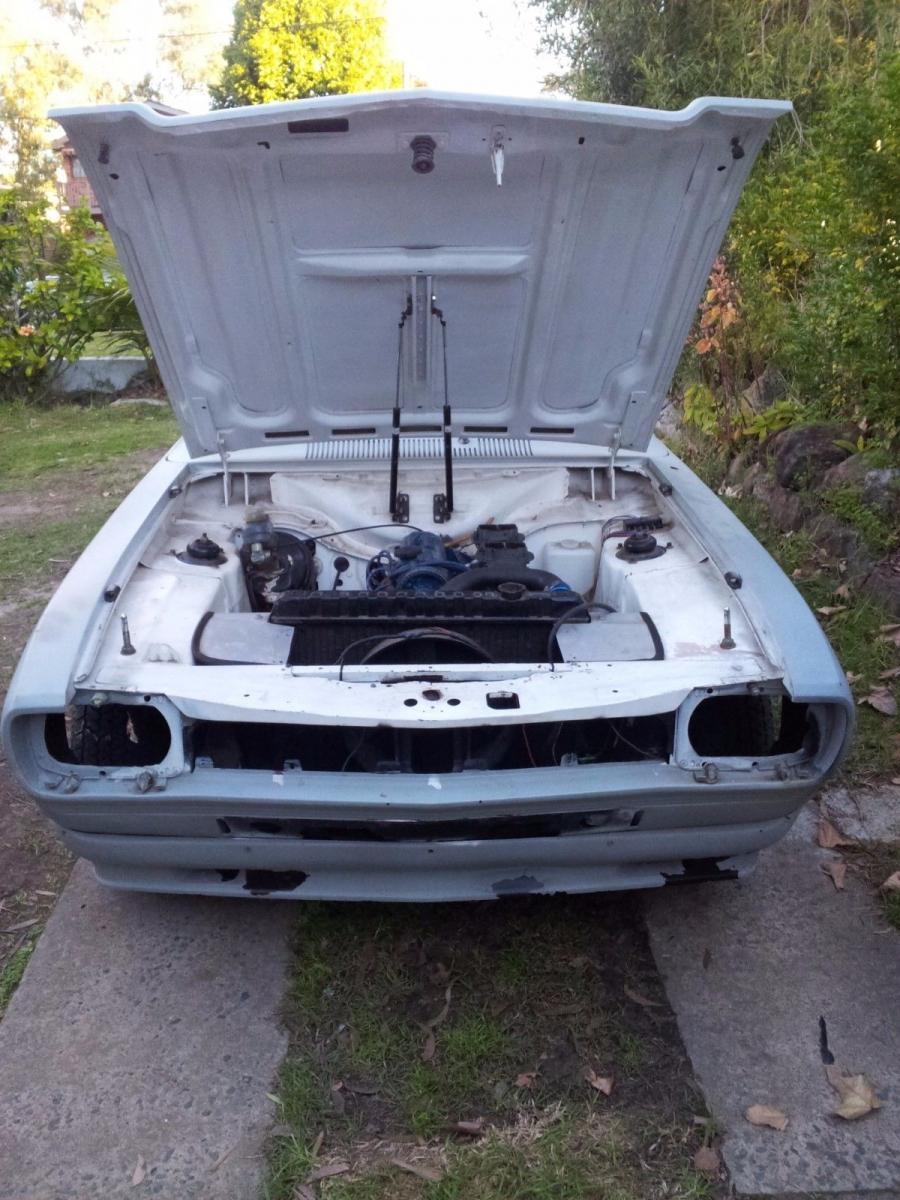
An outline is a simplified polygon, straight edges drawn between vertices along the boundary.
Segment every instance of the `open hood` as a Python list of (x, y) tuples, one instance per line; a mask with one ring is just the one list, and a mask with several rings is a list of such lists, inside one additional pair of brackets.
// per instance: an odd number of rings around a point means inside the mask
[(142, 103), (56, 111), (90, 179), (116, 245), (191, 453), (389, 433), (398, 388), (404, 429), (439, 430), (446, 386), (455, 434), (486, 432), (642, 449), (647, 446), (710, 266), (748, 173), (773, 121), (791, 108), (784, 102), (710, 98), (673, 113), (567, 101), (484, 98), (418, 91), (311, 100), (195, 116), (164, 116)]

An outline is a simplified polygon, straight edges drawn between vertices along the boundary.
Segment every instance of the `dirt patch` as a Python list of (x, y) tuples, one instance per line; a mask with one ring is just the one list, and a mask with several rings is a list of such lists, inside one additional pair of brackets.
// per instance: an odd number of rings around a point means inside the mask
[[(138, 451), (109, 464), (77, 471), (53, 471), (26, 488), (0, 492), (0, 535), (25, 539), (51, 524), (86, 518), (83, 526), (75, 524), (82, 540), (66, 548), (66, 555), (41, 562), (31, 576), (8, 578), (0, 608), (0, 703), (25, 643), (44, 606), (80, 552), (87, 537), (118, 504), (160, 456), (162, 449)], [(67, 879), (73, 861), (59, 841), (55, 829), (18, 785), (4, 758), (0, 754), (0, 977), (7, 963), (39, 933)]]

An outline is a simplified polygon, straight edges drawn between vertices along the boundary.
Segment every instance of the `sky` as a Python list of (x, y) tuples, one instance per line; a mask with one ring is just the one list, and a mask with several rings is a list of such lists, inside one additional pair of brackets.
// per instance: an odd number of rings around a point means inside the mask
[[(510, 95), (535, 96), (541, 93), (543, 78), (557, 65), (540, 51), (534, 9), (524, 0), (385, 0), (389, 44), (395, 57), (403, 63), (405, 76), (410, 85), (420, 81), (435, 89)], [(139, 80), (158, 66), (158, 55), (167, 26), (157, 0), (118, 0), (91, 56), (88, 73), (109, 80), (112, 87)], [(73, 54), (81, 56), (63, 23), (51, 16), (36, 0), (0, 0), (0, 42), (58, 40), (63, 53), (71, 45)], [(200, 35), (193, 44), (200, 55), (224, 45), (230, 33), (233, 0), (203, 0)], [(204, 90), (191, 94), (164, 95), (165, 101), (195, 112), (209, 107)], [(61, 81), (53, 104), (78, 104), (92, 101)]]

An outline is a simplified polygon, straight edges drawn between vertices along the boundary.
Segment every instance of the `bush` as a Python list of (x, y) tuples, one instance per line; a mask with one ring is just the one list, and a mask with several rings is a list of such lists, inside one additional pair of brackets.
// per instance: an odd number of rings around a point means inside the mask
[(62, 364), (79, 358), (90, 338), (96, 333), (141, 327), (106, 231), (94, 222), (85, 208), (75, 209), (57, 222), (41, 201), (28, 200), (14, 190), (0, 192), (0, 400), (40, 398), (48, 392)]

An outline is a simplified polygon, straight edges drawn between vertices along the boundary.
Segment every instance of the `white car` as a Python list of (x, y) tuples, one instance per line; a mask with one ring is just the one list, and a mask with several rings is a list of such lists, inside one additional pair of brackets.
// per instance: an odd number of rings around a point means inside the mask
[(710, 98), (675, 113), (555, 100), (503, 100), (417, 91), (322, 99), (172, 118), (135, 103), (56, 112), (87, 172), (122, 260), (184, 434), (93, 539), (48, 606), (23, 655), (2, 715), (9, 761), (74, 853), (93, 861), (100, 881), (117, 888), (230, 895), (423, 901), (630, 888), (740, 875), (785, 831), (843, 754), (854, 720), (847, 682), (816, 620), (785, 575), (737, 519), (652, 433), (709, 269), (752, 163), (786, 102)]

